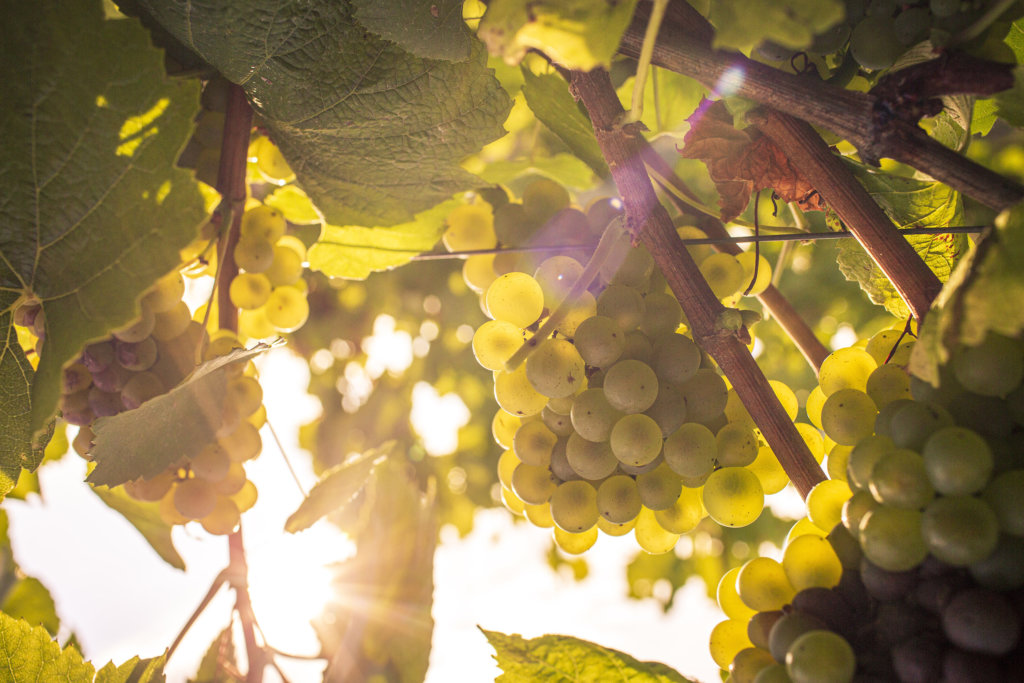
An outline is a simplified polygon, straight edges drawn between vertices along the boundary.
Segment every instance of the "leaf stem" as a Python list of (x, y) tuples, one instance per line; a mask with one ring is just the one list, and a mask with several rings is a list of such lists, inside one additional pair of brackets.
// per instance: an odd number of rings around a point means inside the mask
[(659, 31), (669, 0), (653, 0), (653, 6), (648, 20), (638, 61), (631, 99), (631, 109), (626, 115), (625, 121), (630, 123), (638, 121), (642, 118), (644, 102), (643, 93), (650, 70), (651, 60)]

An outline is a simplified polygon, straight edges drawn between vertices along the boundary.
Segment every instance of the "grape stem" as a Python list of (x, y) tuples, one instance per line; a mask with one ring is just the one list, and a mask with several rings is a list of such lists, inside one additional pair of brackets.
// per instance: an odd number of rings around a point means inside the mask
[[(733, 94), (764, 104), (834, 132), (857, 146), (863, 158), (876, 160), (884, 156), (907, 164), (999, 211), (1024, 200), (1024, 187), (948, 148), (930, 137), (914, 123), (895, 116), (893, 108), (904, 109), (905, 104), (891, 102), (877, 93), (861, 93), (800, 75), (790, 74), (747, 58), (738, 53), (711, 49), (713, 30), (708, 22), (686, 2), (671, 4), (661, 27), (652, 59), (653, 64), (691, 77), (713, 89), (727, 82)], [(990, 95), (1008, 87), (1005, 66), (980, 61), (988, 67), (982, 70), (975, 69), (970, 78), (946, 79), (943, 93)], [(625, 32), (619, 47), (621, 53), (634, 57), (639, 56), (651, 5), (647, 1), (639, 3), (632, 22)], [(937, 59), (928, 68), (942, 71), (942, 59)]]
[(191, 627), (216, 595), (227, 580), (228, 578), (228, 572), (226, 568), (220, 572), (215, 578), (207, 592), (188, 619), (168, 649), (165, 655), (165, 662), (169, 660), (176, 650)]
[(714, 294), (678, 235), (665, 208), (658, 201), (643, 161), (646, 143), (637, 125), (621, 126), (622, 109), (607, 71), (596, 69), (588, 73), (575, 71), (570, 73), (570, 88), (575, 97), (583, 103), (592, 121), (598, 142), (624, 203), (627, 226), (631, 233), (645, 245), (664, 274), (688, 319), (695, 341), (711, 355), (728, 377), (742, 402), (757, 424), (779, 461), (802, 496), (806, 497), (813, 486), (824, 479), (823, 473), (759, 367), (736, 333), (723, 330), (718, 323), (724, 308)]
[(659, 29), (663, 19), (669, 0), (653, 0), (653, 7), (646, 27), (641, 50), (638, 60), (631, 101), (631, 110), (627, 113), (625, 121), (630, 123), (638, 121), (642, 118), (643, 110), (643, 94), (650, 68), (651, 60)]
[(604, 231), (597, 246), (577, 280), (537, 332), (524, 342), (505, 364), (506, 371), (511, 372), (518, 368), (539, 345), (550, 336), (570, 311), (573, 304), (595, 279), (609, 256), (615, 243), (622, 233), (622, 220), (618, 215), (609, 224)]

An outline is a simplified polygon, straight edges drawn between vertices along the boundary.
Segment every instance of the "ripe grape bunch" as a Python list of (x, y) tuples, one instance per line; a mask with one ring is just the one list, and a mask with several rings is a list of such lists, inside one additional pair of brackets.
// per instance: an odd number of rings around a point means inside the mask
[[(472, 345), (478, 363), (494, 372), (495, 396), (500, 408), (493, 421), (495, 439), (505, 448), (497, 468), (506, 506), (541, 527), (552, 528), (558, 546), (570, 553), (582, 553), (595, 542), (600, 530), (612, 536), (633, 532), (640, 547), (651, 553), (667, 552), (706, 515), (728, 527), (751, 524), (763, 510), (766, 477), (776, 491), (786, 484), (770, 478), (782, 469), (742, 407), (709, 357), (686, 334), (683, 313), (648, 251), (615, 228), (598, 245), (587, 265), (564, 253), (546, 257), (526, 273), (536, 256), (488, 255), (492, 273), (466, 262), (466, 278), (481, 294), (481, 305), (491, 319), (477, 328)], [(548, 216), (547, 227), (583, 221), (584, 235), (599, 235), (619, 212), (616, 200), (598, 200), (584, 213), (568, 206), (568, 193), (548, 180), (527, 187), (522, 203), (509, 202), (492, 214), (483, 202), (452, 213), (444, 242), (450, 250), (489, 249), (515, 235), (533, 245), (532, 231), (546, 235), (543, 225), (510, 227), (505, 216)], [(714, 292), (728, 302), (735, 302), (752, 279), (754, 262), (700, 248), (694, 252)], [(770, 267), (762, 257), (752, 294), (763, 290), (770, 278)], [(796, 397), (779, 383), (776, 388), (797, 413)], [(680, 226), (683, 237), (704, 236), (695, 227)]]
[(937, 388), (909, 375), (903, 365), (910, 359), (911, 341), (892, 348), (900, 333), (887, 329), (862, 346), (838, 350), (822, 365), (819, 386), (808, 400), (808, 412), (837, 443), (829, 454), (831, 479), (813, 488), (807, 499), (810, 535), (788, 539), (781, 563), (761, 556), (724, 575), (718, 589), (719, 604), (729, 618), (714, 628), (710, 645), (712, 656), (737, 682), (891, 680), (913, 683), (929, 681), (1001, 681), (1019, 678), (1024, 620), (1024, 450), (1024, 342), (992, 333), (975, 346), (961, 346), (942, 370)]

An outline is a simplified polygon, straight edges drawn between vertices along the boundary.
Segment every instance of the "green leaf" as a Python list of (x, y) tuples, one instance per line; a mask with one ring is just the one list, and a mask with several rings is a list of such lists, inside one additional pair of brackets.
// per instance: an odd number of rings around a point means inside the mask
[(391, 0), (385, 3), (374, 0), (353, 0), (356, 19), (369, 30), (394, 43), (413, 55), (423, 58), (462, 61), (470, 58), (474, 37), (463, 19), (462, 0)]
[[(959, 194), (943, 184), (875, 172), (862, 165), (850, 162), (850, 167), (872, 197), (899, 228), (960, 225), (962, 221), (962, 206)], [(841, 271), (848, 280), (857, 282), (874, 303), (884, 306), (894, 316), (904, 318), (909, 315), (909, 310), (890, 281), (855, 240), (843, 240), (837, 260)], [(960, 234), (908, 235), (907, 240), (941, 281), (946, 281), (960, 256), (967, 248), (967, 237)]]
[(135, 656), (119, 666), (115, 666), (111, 661), (96, 673), (95, 683), (162, 683), (165, 679), (163, 672), (165, 664), (166, 654), (158, 657), (145, 659)]
[(810, 46), (814, 36), (832, 27), (845, 18), (845, 6), (841, 0), (719, 0), (711, 3), (709, 19), (716, 29), (715, 47), (748, 50), (767, 40), (792, 49), (800, 49)]
[(591, 122), (569, 92), (567, 83), (559, 74), (555, 73), (540, 76), (534, 75), (528, 68), (522, 68), (524, 83), (522, 89), (527, 103), (537, 118), (565, 143), (568, 148), (580, 159), (584, 161), (599, 177), (608, 177), (609, 171), (597, 142)]
[(1021, 18), (1012, 23), (1004, 41), (1014, 53), (1017, 63), (1024, 63), (1024, 18)]
[[(105, 20), (100, 0), (69, 3), (48, 1), (9, 3), (0, 32), (0, 75), (5, 85), (4, 107), (0, 116), (0, 139), (4, 139), (4, 162), (0, 167), (0, 183), (6, 190), (0, 213), (0, 311), (7, 311), (23, 292), (41, 299), (46, 318), (46, 337), (36, 375), (32, 379), (5, 316), (0, 319), (0, 332), (5, 340), (1, 364), (3, 395), (10, 406), (0, 427), (6, 442), (0, 457), (0, 490), (19, 461), (31, 470), (39, 462), (25, 437), (45, 430), (57, 408), (61, 369), (90, 340), (101, 338), (136, 315), (142, 290), (179, 263), (179, 250), (194, 237), (205, 210), (192, 175), (172, 165), (190, 132), (198, 100), (198, 83), (166, 79), (162, 52), (150, 46), (148, 33), (132, 20)], [(28, 414), (28, 425), (9, 432), (10, 415)], [(31, 406), (25, 395), (31, 378)]]
[(42, 626), (51, 636), (55, 636), (60, 625), (60, 621), (56, 611), (55, 604), (47, 588), (37, 579), (30, 577), (26, 577), (17, 581), (4, 597), (0, 611), (15, 618), (22, 619), (32, 625)]
[[(34, 434), (30, 419), (32, 403), (31, 390), (34, 372), (18, 341), (10, 309), (0, 313), (0, 329), (4, 340), (0, 350), (0, 448), (0, 499), (16, 486), (23, 467), (33, 471), (43, 459), (43, 444), (33, 438)], [(17, 298), (16, 294), (0, 290), (0, 307), (10, 307)], [(0, 241), (4, 231), (0, 227)]]
[(1014, 71), (1014, 86), (1010, 89), (999, 93), (992, 98), (995, 105), (998, 116), (1012, 125), (1018, 127), (1024, 127), (1024, 67), (1017, 67)]
[(146, 402), (137, 408), (111, 417), (97, 419), (92, 426), (95, 435), (93, 448), (90, 452), (96, 466), (86, 480), (98, 486), (115, 486), (140, 477), (152, 478), (183, 457), (193, 458), (213, 440), (222, 423), (222, 412), (230, 370), (272, 347), (261, 343), (247, 350), (237, 349), (228, 354), (203, 363), (184, 381), (170, 391)]
[(318, 223), (322, 222), (322, 218), (307, 195), (295, 185), (287, 185), (276, 189), (263, 200), (265, 204), (280, 211), (289, 222), (301, 225)]
[(489, 183), (508, 185), (514, 181), (527, 175), (536, 174), (548, 177), (565, 186), (582, 190), (592, 188), (595, 182), (593, 170), (577, 156), (565, 153), (559, 153), (552, 156), (529, 159), (498, 161), (488, 163), (478, 175)]
[(61, 648), (44, 628), (30, 625), (24, 621), (0, 612), (0, 671), (4, 672), (4, 680), (10, 683), (36, 683), (54, 681), (65, 683), (93, 683), (94, 667), (84, 660), (79, 652), (72, 647)]
[(353, 279), (365, 279), (373, 272), (386, 270), (408, 263), (418, 254), (432, 248), (444, 232), (446, 216), (461, 202), (449, 200), (417, 215), (412, 222), (385, 228), (368, 228), (352, 225), (346, 226), (326, 225), (318, 242), (309, 249), (308, 258), (310, 268), (324, 272), (327, 276)]
[(608, 68), (631, 18), (637, 0), (625, 0), (617, 2), (586, 0), (493, 0), (488, 5), (477, 32), (493, 55), (500, 55), (509, 63), (518, 63), (531, 48), (540, 50), (555, 62), (567, 68), (587, 71), (600, 66)]
[(333, 225), (396, 225), (479, 182), (457, 163), (504, 133), (502, 126), (510, 107), (509, 98), (485, 65), (486, 56), (481, 43), (473, 40), (470, 58), (461, 62), (421, 59), (372, 34), (356, 21), (350, 3), (333, 0), (142, 0), (157, 21), (230, 80), (243, 86), (256, 113), (296, 174), (299, 184)]
[(693, 683), (663, 663), (642, 662), (624, 653), (570, 636), (548, 635), (527, 640), (519, 636), (481, 629), (496, 652), (496, 659), (503, 673), (496, 679), (496, 683), (530, 683), (541, 680), (553, 683), (610, 683), (620, 681), (624, 683)]
[(226, 670), (223, 664), (228, 663), (234, 664), (235, 658), (235, 650), (232, 635), (232, 629), (228, 627), (221, 631), (208, 648), (201, 661), (196, 674), (194, 678), (190, 679), (190, 683), (241, 683), (239, 679)]
[(319, 519), (348, 505), (356, 494), (360, 491), (377, 468), (394, 450), (397, 443), (393, 441), (384, 444), (378, 448), (372, 448), (346, 462), (329, 469), (321, 475), (320, 479), (297, 509), (288, 519), (285, 524), (285, 530), (293, 534), (308, 528)]
[(158, 503), (138, 501), (127, 495), (123, 488), (90, 487), (93, 492), (109, 507), (120, 514), (140, 532), (145, 539), (161, 558), (171, 566), (178, 569), (185, 570), (185, 563), (175, 548), (171, 534), (172, 527), (160, 517)]
[(911, 372), (936, 386), (939, 380), (939, 367), (945, 364), (958, 344), (978, 345), (990, 330), (1008, 336), (1017, 336), (1024, 327), (1024, 310), (1019, 303), (1024, 300), (1024, 204), (1002, 213), (996, 223), (997, 227), (962, 259), (935, 301), (920, 332), (911, 357)]
[[(646, 83), (643, 95), (643, 112), (640, 120), (654, 136), (667, 135), (681, 139), (690, 128), (689, 118), (709, 93), (707, 89), (695, 79), (657, 67), (651, 67)], [(632, 94), (635, 77), (629, 77), (617, 89), (620, 101), (627, 110), (632, 107)], [(734, 125), (738, 125), (739, 120), (743, 118), (730, 108), (734, 116)], [(729, 100), (735, 98), (725, 98), (729, 107)]]

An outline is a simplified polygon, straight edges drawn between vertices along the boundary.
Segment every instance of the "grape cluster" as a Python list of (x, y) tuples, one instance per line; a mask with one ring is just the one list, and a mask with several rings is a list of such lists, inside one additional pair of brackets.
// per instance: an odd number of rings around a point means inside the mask
[(913, 341), (901, 341), (899, 331), (885, 330), (863, 344), (837, 351), (822, 365), (818, 387), (807, 402), (808, 413), (836, 443), (829, 454), (830, 479), (813, 488), (806, 501), (811, 529), (827, 536), (828, 544), (795, 538), (787, 543), (781, 564), (761, 556), (723, 577), (718, 600), (728, 618), (713, 630), (710, 646), (713, 658), (737, 681), (898, 680), (903, 682), (1015, 680), (1024, 654), (1024, 449), (1024, 342), (991, 333), (978, 345), (959, 348), (943, 371), (937, 388), (911, 377), (905, 370)]
[[(564, 253), (541, 259), (530, 273), (517, 269), (472, 279), (481, 294), (481, 305), (491, 319), (477, 329), (471, 346), (480, 365), (494, 372), (495, 396), (500, 408), (493, 421), (495, 439), (506, 449), (499, 459), (498, 470), (505, 505), (538, 526), (552, 528), (557, 544), (568, 553), (582, 553), (594, 543), (600, 531), (619, 536), (633, 531), (639, 546), (651, 553), (667, 552), (706, 515), (730, 527), (749, 525), (762, 513), (766, 487), (784, 486), (770, 477), (782, 469), (711, 359), (687, 335), (683, 313), (648, 251), (623, 234), (613, 243), (594, 283), (585, 288), (576, 284), (589, 266)], [(598, 200), (584, 212), (560, 205), (568, 198), (530, 186), (521, 203), (509, 202), (491, 216), (486, 205), (470, 205), (455, 213), (444, 239), (449, 249), (488, 248), (498, 241), (495, 226), (510, 216), (579, 214), (586, 235), (599, 234), (619, 210), (615, 200)], [(733, 303), (754, 279), (754, 295), (770, 281), (770, 267), (763, 257), (755, 279), (753, 254), (739, 258), (698, 247), (693, 253), (716, 295)], [(532, 343), (524, 363), (509, 368), (508, 361), (550, 316), (556, 329), (550, 337)], [(791, 405), (794, 419), (797, 405), (791, 390), (777, 382), (776, 389)], [(692, 226), (679, 226), (681, 237), (704, 236)], [(515, 232), (514, 226), (504, 225), (502, 242)]]

